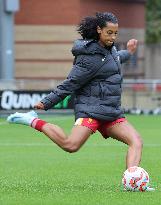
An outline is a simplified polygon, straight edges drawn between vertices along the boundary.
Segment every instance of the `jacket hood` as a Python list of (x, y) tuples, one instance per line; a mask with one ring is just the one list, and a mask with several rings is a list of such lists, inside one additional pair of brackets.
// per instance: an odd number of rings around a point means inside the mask
[(88, 40), (80, 39), (75, 41), (71, 52), (72, 52), (73, 55), (76, 56), (83, 54), (92, 54), (99, 53), (103, 55), (106, 55), (106, 51), (108, 51), (100, 45), (99, 45), (97, 41), (93, 40)]

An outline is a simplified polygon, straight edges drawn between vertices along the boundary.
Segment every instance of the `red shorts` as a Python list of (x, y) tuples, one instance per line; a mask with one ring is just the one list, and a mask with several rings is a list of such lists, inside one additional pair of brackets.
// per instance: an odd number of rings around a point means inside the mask
[(94, 132), (98, 131), (97, 130), (101, 133), (104, 138), (108, 138), (109, 136), (107, 132), (107, 129), (115, 125), (115, 124), (127, 121), (125, 118), (120, 118), (114, 121), (103, 121), (90, 118), (78, 118), (75, 123), (74, 125), (79, 125), (87, 127), (93, 131)]

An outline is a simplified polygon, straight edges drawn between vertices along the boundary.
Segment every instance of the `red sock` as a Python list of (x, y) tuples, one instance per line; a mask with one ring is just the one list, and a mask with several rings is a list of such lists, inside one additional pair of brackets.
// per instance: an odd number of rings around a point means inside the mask
[(41, 132), (42, 131), (42, 127), (48, 122), (42, 120), (38, 118), (36, 118), (32, 121), (31, 126), (31, 127)]

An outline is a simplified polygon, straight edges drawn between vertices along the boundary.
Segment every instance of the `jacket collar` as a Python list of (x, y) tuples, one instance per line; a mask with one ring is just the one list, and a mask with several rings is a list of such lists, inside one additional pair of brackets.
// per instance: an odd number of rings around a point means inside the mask
[(72, 49), (72, 54), (75, 56), (82, 54), (93, 54), (98, 53), (104, 55), (108, 54), (107, 53), (107, 50), (112, 50), (113, 45), (110, 47), (106, 48), (101, 46), (98, 42), (98, 41), (90, 39), (92, 40), (90, 40), (79, 39), (75, 41)]

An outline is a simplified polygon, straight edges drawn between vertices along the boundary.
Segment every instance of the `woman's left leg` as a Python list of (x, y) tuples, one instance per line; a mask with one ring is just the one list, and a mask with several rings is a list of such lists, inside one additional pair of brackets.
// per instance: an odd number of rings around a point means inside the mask
[(107, 128), (106, 131), (107, 135), (114, 139), (115, 139), (124, 143), (128, 145), (129, 147), (127, 152), (126, 161), (126, 167), (128, 168), (132, 166), (139, 166), (139, 164), (141, 160), (142, 149), (143, 143), (141, 138), (139, 134), (138, 133), (129, 122), (126, 121), (124, 122), (117, 123), (111, 127)]

